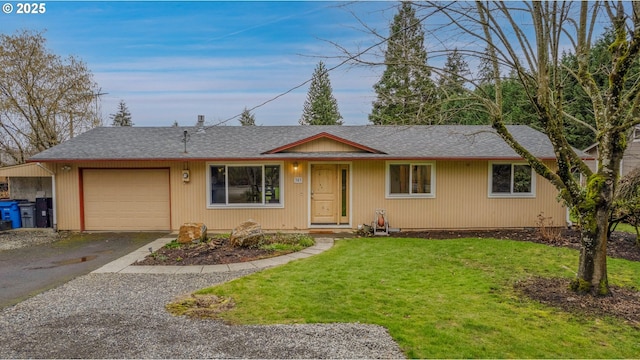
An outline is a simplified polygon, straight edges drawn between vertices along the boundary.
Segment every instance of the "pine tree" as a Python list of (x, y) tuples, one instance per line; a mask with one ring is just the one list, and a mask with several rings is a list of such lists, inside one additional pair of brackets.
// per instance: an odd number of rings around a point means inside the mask
[(109, 115), (112, 120), (112, 126), (133, 126), (131, 114), (128, 109), (123, 99), (119, 103), (117, 113)]
[(479, 60), (480, 62), (478, 68), (478, 70), (476, 74), (477, 82), (480, 86), (493, 83), (494, 81), (493, 67), (491, 61), (491, 57), (487, 54), (489, 54), (489, 49), (485, 48), (484, 53), (488, 55), (481, 56)]
[(465, 92), (464, 86), (466, 82), (466, 78), (471, 74), (468, 64), (464, 59), (457, 48), (447, 55), (447, 60), (444, 66), (444, 74), (439, 79), (438, 83), (440, 90), (445, 92), (447, 96), (460, 95)]
[(255, 116), (245, 107), (243, 111), (239, 120), (241, 126), (255, 126)]
[(438, 91), (440, 106), (437, 116), (438, 122), (444, 124), (465, 124), (467, 125), (487, 123), (487, 119), (483, 117), (480, 110), (482, 106), (472, 97), (468, 96), (468, 91), (465, 86), (471, 74), (468, 64), (463, 57), (461, 52), (456, 48), (448, 54), (446, 62), (442, 70), (442, 73), (438, 80)]
[(381, 79), (373, 86), (378, 98), (374, 101), (372, 112), (369, 116), (369, 120), (374, 124), (429, 124), (434, 122), (436, 95), (435, 86), (430, 77), (431, 71), (427, 64), (427, 54), (424, 44), (424, 31), (420, 22), (417, 18), (415, 11), (409, 2), (403, 2), (390, 27), (390, 33), (385, 54), (385, 60), (386, 68)]
[(337, 102), (332, 93), (332, 89), (328, 73), (322, 60), (315, 69), (311, 82), (307, 97), (304, 104), (303, 113), (299, 121), (299, 125), (342, 125), (342, 117), (339, 112)]

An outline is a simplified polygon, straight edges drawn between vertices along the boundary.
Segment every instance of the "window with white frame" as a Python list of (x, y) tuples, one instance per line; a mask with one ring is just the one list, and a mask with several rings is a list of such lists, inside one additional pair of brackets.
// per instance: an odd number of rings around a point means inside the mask
[(497, 197), (503, 196), (512, 197), (531, 197), (535, 196), (535, 179), (531, 165), (520, 163), (489, 163), (489, 195)]
[(429, 163), (391, 162), (387, 164), (386, 174), (387, 192), (387, 197), (435, 197), (435, 172), (434, 165)]
[(282, 166), (278, 164), (246, 165), (244, 164), (211, 164), (209, 167), (209, 194), (208, 205), (213, 206), (278, 206), (282, 204), (281, 191), (282, 190), (281, 175)]

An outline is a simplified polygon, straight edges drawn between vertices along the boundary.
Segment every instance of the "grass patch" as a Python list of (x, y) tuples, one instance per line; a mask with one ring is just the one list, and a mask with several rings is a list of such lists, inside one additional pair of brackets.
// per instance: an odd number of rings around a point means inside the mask
[(185, 316), (203, 318), (215, 318), (215, 316), (221, 312), (227, 311), (235, 306), (232, 298), (219, 297), (215, 295), (199, 295), (193, 294), (191, 295), (185, 296), (167, 305), (166, 308), (171, 314), (178, 316)]
[[(333, 248), (317, 256), (251, 275), (228, 283), (198, 291), (197, 295), (213, 295), (236, 302), (234, 308), (214, 316), (234, 324), (312, 323), (355, 322), (378, 324), (386, 327), (409, 358), (634, 358), (640, 353), (639, 330), (616, 319), (606, 318), (592, 318), (568, 313), (519, 297), (513, 289), (514, 282), (534, 276), (574, 278), (579, 254), (573, 250), (525, 242), (485, 239), (430, 240), (391, 238), (364, 238), (337, 241)], [(609, 258), (611, 285), (640, 287), (640, 265), (636, 262)]]
[(618, 231), (630, 233), (635, 235), (636, 234), (636, 230), (635, 229), (632, 225), (625, 223), (620, 223), (615, 227), (615, 231)]
[(312, 237), (304, 234), (286, 234), (278, 233), (265, 236), (264, 243), (258, 247), (261, 249), (278, 252), (296, 252), (308, 247), (313, 246), (315, 242)]

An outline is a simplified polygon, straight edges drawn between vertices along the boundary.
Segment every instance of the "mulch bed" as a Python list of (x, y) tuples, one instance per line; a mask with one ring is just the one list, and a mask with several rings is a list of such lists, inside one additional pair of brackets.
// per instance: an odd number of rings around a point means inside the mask
[[(391, 234), (395, 237), (409, 237), (431, 239), (479, 238), (492, 238), (534, 242), (551, 246), (566, 247), (576, 249), (580, 249), (580, 234), (578, 230), (565, 228), (557, 229), (560, 233), (558, 238), (552, 241), (545, 240), (541, 235), (539, 229), (512, 229), (478, 230), (442, 231), (424, 231), (416, 232), (412, 231), (395, 233)], [(633, 234), (622, 232), (614, 232), (611, 237), (607, 245), (607, 252), (609, 257), (620, 258), (635, 261), (640, 261), (640, 248), (635, 244), (636, 236)]]
[(291, 252), (285, 251), (272, 251), (255, 248), (250, 248), (232, 247), (229, 243), (229, 238), (213, 238), (209, 241), (197, 244), (193, 244), (179, 248), (171, 249), (166, 248), (154, 249), (154, 253), (147, 256), (144, 260), (136, 262), (132, 265), (203, 265), (226, 264), (252, 261), (277, 256), (283, 255)]
[(604, 297), (598, 297), (587, 295), (579, 295), (569, 289), (570, 279), (546, 278), (532, 278), (525, 281), (520, 282), (515, 285), (516, 290), (522, 294), (530, 298), (546, 305), (556, 307), (568, 312), (582, 314), (593, 317), (598, 317), (607, 316), (620, 318), (629, 324), (640, 330), (640, 292), (631, 289), (614, 287), (610, 288), (612, 295)]

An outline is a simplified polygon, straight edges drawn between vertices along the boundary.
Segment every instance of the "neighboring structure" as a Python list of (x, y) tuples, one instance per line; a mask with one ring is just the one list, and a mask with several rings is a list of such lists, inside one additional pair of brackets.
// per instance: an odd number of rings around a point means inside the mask
[(4, 176), (0, 176), (0, 199), (8, 199), (9, 197), (8, 182), (8, 178), (7, 178)]
[[(28, 161), (39, 163), (54, 172), (57, 228), (63, 230), (176, 230), (184, 222), (203, 222), (212, 231), (228, 231), (249, 218), (256, 220), (265, 229), (280, 231), (351, 230), (362, 224), (371, 224), (376, 209), (385, 209), (390, 227), (405, 229), (515, 228), (535, 226), (539, 213), (551, 218), (555, 225), (565, 226), (566, 210), (557, 200), (557, 189), (536, 174), (489, 126), (223, 126), (205, 128), (153, 127), (108, 127), (96, 128), (34, 156)], [(546, 135), (525, 126), (509, 126), (513, 135), (537, 157), (553, 166), (556, 158)]]
[(33, 163), (29, 163), (0, 168), (0, 178), (6, 177), (7, 191), (6, 198), (24, 200), (35, 202), (36, 198), (43, 197), (52, 197), (53, 191), (52, 177), (53, 173), (51, 172), (41, 164)]
[[(620, 166), (620, 175), (624, 176), (636, 168), (640, 166), (640, 127), (635, 127), (629, 138)], [(593, 159), (587, 162), (592, 171), (597, 171), (598, 143), (595, 143), (584, 150), (583, 151)]]

